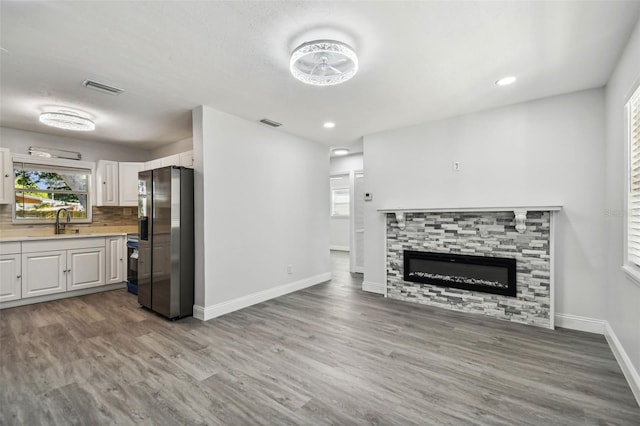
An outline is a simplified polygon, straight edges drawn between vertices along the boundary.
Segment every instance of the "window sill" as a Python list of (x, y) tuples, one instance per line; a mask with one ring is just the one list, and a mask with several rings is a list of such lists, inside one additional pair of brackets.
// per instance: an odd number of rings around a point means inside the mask
[(622, 269), (625, 273), (626, 274), (628, 279), (637, 286), (640, 287), (640, 271), (639, 271), (628, 265), (624, 265), (623, 264)]

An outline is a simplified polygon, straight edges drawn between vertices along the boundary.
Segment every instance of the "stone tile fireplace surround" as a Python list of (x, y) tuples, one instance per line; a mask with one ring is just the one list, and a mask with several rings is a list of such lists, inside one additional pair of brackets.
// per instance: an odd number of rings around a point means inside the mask
[[(390, 298), (465, 312), (481, 314), (509, 321), (548, 328), (554, 328), (553, 229), (554, 215), (561, 207), (519, 207), (515, 208), (423, 209), (385, 209), (379, 211), (386, 214), (386, 252), (387, 272), (386, 295)], [(493, 257), (516, 258), (517, 293), (515, 297), (465, 290), (403, 280), (403, 254), (405, 250)]]

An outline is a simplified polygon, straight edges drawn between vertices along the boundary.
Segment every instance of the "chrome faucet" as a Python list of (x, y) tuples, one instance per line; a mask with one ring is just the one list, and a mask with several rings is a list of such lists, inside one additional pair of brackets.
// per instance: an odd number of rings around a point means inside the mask
[(70, 224), (71, 218), (70, 213), (68, 209), (66, 208), (59, 208), (56, 213), (55, 230), (55, 234), (60, 234), (63, 229), (65, 229), (66, 225), (65, 223), (61, 224), (60, 221), (60, 214), (63, 209), (66, 213), (66, 222)]

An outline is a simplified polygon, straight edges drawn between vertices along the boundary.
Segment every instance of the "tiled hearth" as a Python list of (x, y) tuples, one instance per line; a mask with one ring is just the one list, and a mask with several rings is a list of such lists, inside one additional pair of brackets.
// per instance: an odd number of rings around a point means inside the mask
[[(481, 314), (505, 320), (553, 329), (553, 306), (552, 219), (553, 211), (530, 211), (526, 214), (525, 229), (516, 230), (516, 220), (513, 211), (467, 211), (403, 212), (399, 225), (395, 214), (386, 211), (387, 237), (387, 296), (394, 299), (430, 305), (453, 310)], [(480, 256), (516, 258), (517, 297), (511, 297), (405, 281), (403, 279), (403, 250), (411, 250), (442, 253), (455, 253)]]

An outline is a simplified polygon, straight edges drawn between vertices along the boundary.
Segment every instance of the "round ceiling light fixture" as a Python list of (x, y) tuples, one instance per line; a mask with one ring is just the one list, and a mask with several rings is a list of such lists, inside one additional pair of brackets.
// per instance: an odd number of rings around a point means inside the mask
[(327, 86), (341, 84), (352, 78), (358, 72), (358, 59), (354, 50), (346, 44), (338, 41), (328, 40), (318, 40), (304, 43), (295, 49), (291, 55), (290, 64), (290, 70), (293, 76), (300, 81), (306, 84), (321, 86)]
[(508, 77), (504, 77), (496, 81), (495, 84), (499, 86), (506, 86), (511, 84), (515, 82), (516, 81), (516, 77), (514, 76), (506, 76)]
[(335, 123), (333, 122), (328, 121), (323, 124), (323, 127), (327, 129), (331, 129), (335, 127)]
[(46, 125), (66, 130), (81, 131), (91, 131), (95, 130), (95, 123), (91, 120), (69, 111), (61, 111), (57, 112), (45, 112), (40, 114), (39, 121)]
[(350, 150), (346, 148), (336, 148), (332, 150), (332, 154), (336, 156), (343, 156), (349, 154)]

